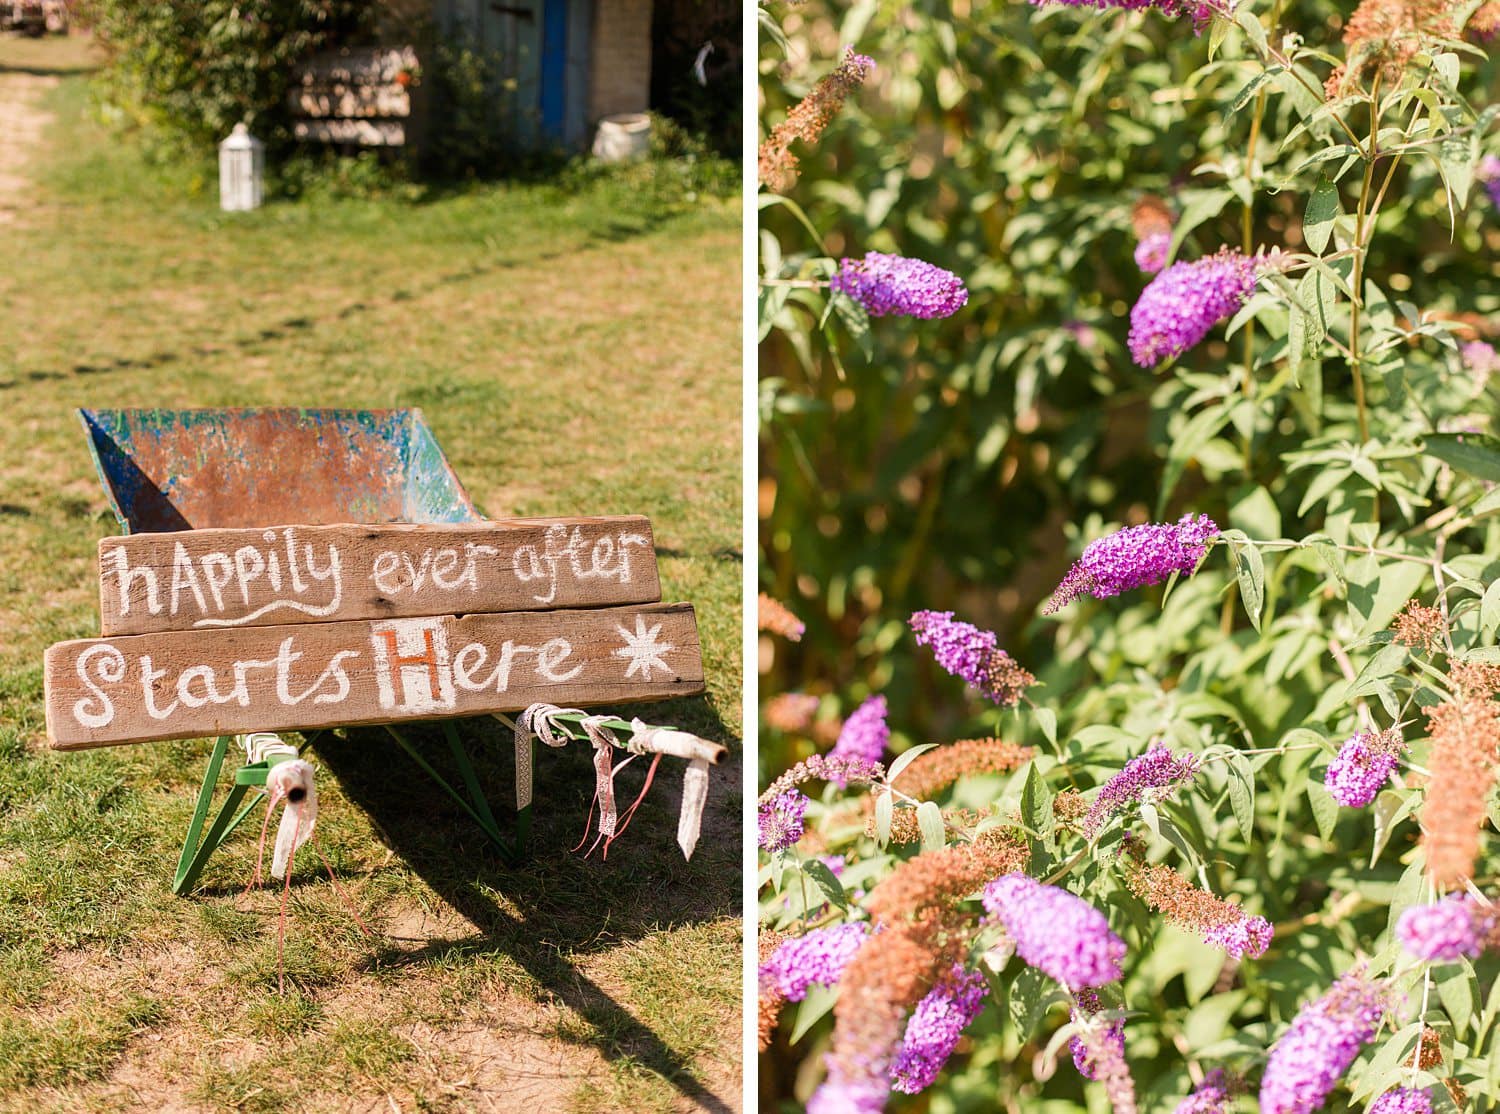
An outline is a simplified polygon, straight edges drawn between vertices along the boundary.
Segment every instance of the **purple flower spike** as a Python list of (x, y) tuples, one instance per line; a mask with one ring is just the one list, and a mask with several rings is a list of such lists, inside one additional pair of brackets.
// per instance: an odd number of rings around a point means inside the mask
[(1248, 917), (1229, 923), (1214, 925), (1204, 930), (1203, 935), (1205, 942), (1221, 948), (1235, 958), (1245, 957), (1260, 958), (1268, 948), (1274, 934), (1274, 927), (1266, 918), (1257, 915)]
[[(1049, 3), (1058, 3), (1075, 7), (1090, 7), (1102, 10), (1115, 9), (1129, 11), (1135, 11), (1155, 8), (1167, 17), (1176, 18), (1186, 15), (1192, 16), (1195, 34), (1200, 33), (1210, 22), (1216, 11), (1214, 5), (1205, 0), (1032, 0), (1033, 5), (1044, 6)], [(1218, 8), (1219, 12), (1225, 14), (1233, 10), (1233, 0), (1222, 0)]]
[(1482, 183), (1494, 205), (1500, 209), (1500, 159), (1493, 155), (1487, 155), (1481, 161), (1477, 170), (1477, 178)]
[(804, 819), (806, 810), (810, 802), (809, 798), (796, 789), (789, 789), (760, 805), (758, 811), (758, 842), (761, 847), (770, 852), (784, 851), (799, 841), (804, 833)]
[(832, 290), (842, 292), (864, 307), (871, 316), (900, 315), (926, 319), (949, 317), (968, 302), (968, 291), (963, 281), (953, 273), (923, 261), (886, 253), (868, 252), (862, 260), (844, 258), (830, 284)]
[(1100, 789), (1082, 823), (1084, 834), (1092, 840), (1111, 817), (1130, 805), (1159, 800), (1178, 787), (1191, 781), (1197, 772), (1196, 758), (1190, 751), (1175, 757), (1166, 746), (1158, 745), (1132, 759)]
[[(1075, 1035), (1068, 1040), (1075, 1068), (1084, 1079), (1095, 1080), (1099, 1078), (1099, 1066), (1081, 1036)], [(1125, 1053), (1124, 1020), (1120, 1019), (1109, 1023), (1103, 1035), (1101, 1042), (1109, 1058), (1123, 1061)], [(1078, 1021), (1100, 1012), (1103, 1006), (1093, 988), (1082, 988), (1075, 993), (1075, 1007), (1071, 1012), (1072, 1020)]]
[(1356, 733), (1343, 744), (1325, 771), (1325, 786), (1339, 804), (1349, 807), (1365, 807), (1373, 801), (1399, 766), (1399, 753), (1405, 748), (1400, 733), (1394, 729), (1379, 733), (1367, 732)]
[(977, 972), (965, 973), (960, 965), (953, 969), (950, 979), (938, 984), (917, 1004), (908, 1022), (902, 1044), (890, 1069), (894, 1089), (907, 1094), (916, 1094), (931, 1085), (955, 1049), (963, 1031), (982, 1010), (988, 991), (984, 976)]
[(1160, 583), (1175, 573), (1191, 575), (1206, 552), (1208, 544), (1220, 531), (1208, 515), (1184, 515), (1177, 523), (1147, 524), (1125, 528), (1091, 542), (1054, 592), (1042, 614), (1052, 614), (1084, 594), (1100, 599), (1110, 598), (1139, 587)]
[(997, 640), (994, 634), (953, 618), (953, 612), (919, 611), (911, 615), (910, 626), (918, 644), (932, 649), (937, 663), (949, 673), (966, 681), (987, 698), (1001, 706), (1012, 707), (1019, 703), (1026, 689), (1035, 682), (1035, 677), (997, 646)]
[(759, 977), (773, 984), (787, 1001), (801, 1001), (813, 983), (831, 987), (837, 984), (844, 970), (853, 959), (870, 933), (870, 926), (863, 922), (848, 922), (808, 931), (805, 935), (783, 940), (760, 967)]
[(1378, 1031), (1388, 1007), (1388, 989), (1369, 980), (1360, 969), (1343, 975), (1324, 995), (1304, 1007), (1271, 1051), (1262, 1079), (1260, 1098), (1261, 1114), (1309, 1114), (1322, 1108), (1327, 1098), (1364, 1046)]
[(1431, 1100), (1424, 1091), (1408, 1088), (1397, 1088), (1383, 1094), (1372, 1103), (1368, 1109), (1368, 1114), (1433, 1114), (1433, 1106)]
[(1065, 890), (1038, 882), (1021, 873), (1010, 873), (986, 885), (981, 898), (985, 909), (1003, 924), (1023, 960), (1069, 988), (1100, 987), (1122, 978), (1121, 962), (1127, 952), (1124, 942), (1110, 930), (1105, 916), (1088, 903)]
[[(888, 705), (885, 697), (878, 695), (866, 699), (846, 720), (835, 744), (828, 757), (832, 759), (856, 759), (872, 763), (879, 762), (889, 741), (890, 732), (886, 720)], [(830, 778), (842, 787), (846, 781), (835, 776)]]
[(1134, 252), (1134, 259), (1142, 273), (1154, 275), (1161, 271), (1166, 264), (1173, 234), (1169, 231), (1147, 234), (1137, 245)]
[(1164, 359), (1178, 357), (1199, 343), (1215, 325), (1229, 318), (1247, 299), (1256, 286), (1257, 261), (1226, 248), (1215, 255), (1188, 262), (1178, 262), (1160, 273), (1144, 290), (1132, 310), (1128, 344), (1136, 364), (1149, 368)]
[(1460, 353), (1464, 367), (1482, 378), (1488, 378), (1500, 365), (1500, 355), (1492, 345), (1482, 340), (1475, 339), (1462, 346)]
[(1182, 1100), (1175, 1109), (1174, 1114), (1228, 1114), (1232, 1097), (1230, 1080), (1222, 1068), (1215, 1068), (1208, 1072), (1201, 1083), (1192, 1094)]
[(814, 1093), (807, 1103), (806, 1114), (882, 1114), (889, 1096), (889, 1091), (873, 1081), (837, 1079), (830, 1077)]
[(1452, 894), (1433, 904), (1410, 907), (1404, 911), (1397, 922), (1396, 933), (1404, 949), (1419, 960), (1442, 963), (1454, 962), (1463, 957), (1476, 958), (1484, 948), (1481, 927), (1475, 902), (1468, 894)]

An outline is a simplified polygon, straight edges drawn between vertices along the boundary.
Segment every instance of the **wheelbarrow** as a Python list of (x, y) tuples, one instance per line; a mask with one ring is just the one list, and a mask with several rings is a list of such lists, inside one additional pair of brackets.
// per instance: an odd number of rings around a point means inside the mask
[[(380, 707), (350, 722), (378, 723), (474, 822), (508, 862), (526, 853), (530, 824), (533, 737), (556, 746), (572, 738), (594, 744), (600, 790), (613, 810), (611, 747), (676, 755), (692, 763), (683, 798), (706, 791), (706, 764), (719, 761), (724, 749), (678, 732), (539, 702), (529, 704), (516, 731), (516, 811), (512, 836), (505, 838), (455, 726), (455, 718), (491, 694), (452, 699), (455, 684), (474, 691), (487, 650), (480, 640), (440, 654), (433, 644), (464, 624), (491, 621), (534, 629), (540, 620), (509, 608), (553, 606), (559, 567), (583, 579), (603, 571), (606, 588), (582, 579), (573, 587), (591, 604), (659, 598), (653, 551), (646, 580), (626, 576), (632, 533), (584, 536), (582, 522), (592, 530), (616, 529), (617, 519), (489, 521), (479, 512), (453, 471), (419, 410), (79, 410), (99, 477), (124, 536), (117, 551), (137, 535), (172, 534), (176, 557), (157, 556), (155, 571), (120, 570), (117, 597), (109, 596), (101, 542), (101, 599), (129, 607), (131, 587), (142, 590), (134, 620), (142, 619), (143, 600), (162, 611), (170, 563), (172, 616), (181, 596), (207, 607), (186, 542), (262, 535), (279, 545), (285, 531), (288, 563), (285, 570), (238, 550), (219, 583), (206, 559), (204, 568), (218, 608), (235, 608), (234, 571), (246, 606), (227, 618), (200, 617), (193, 631), (158, 625), (156, 634), (58, 644), (48, 651), (48, 729), (55, 745), (102, 745), (143, 740), (147, 735), (60, 740), (53, 723), (68, 714), (96, 724), (106, 681), (120, 681), (126, 674), (121, 644), (137, 645), (147, 690), (162, 674), (146, 651), (165, 659), (192, 637), (280, 640), (285, 660), (303, 656), (286, 650), (297, 637), (362, 626), (351, 622), (310, 623), (299, 614), (300, 626), (258, 626), (288, 621), (281, 603), (253, 609), (250, 588), (297, 574), (291, 522), (306, 536), (324, 530), (368, 539), (390, 535), (422, 544), (471, 529), (500, 531), (483, 537), (535, 541), (529, 566), (516, 543), (507, 566), (498, 547), (473, 544), (466, 576), (449, 563), (446, 583), (477, 592), (486, 559), (518, 581), (512, 591), (533, 591), (525, 570), (552, 568), (552, 597), (535, 592), (532, 602), (494, 604), (495, 616), (386, 619), (365, 638), (384, 671)], [(235, 731), (218, 731), (177, 867), (172, 890), (183, 895), (192, 889), (213, 852), (243, 822), (260, 798), (244, 799), (265, 782), (272, 767), (296, 756), (295, 748), (270, 746), (235, 706), (234, 693), (217, 693), (213, 671), (201, 665), (183, 671), (173, 692), (195, 707), (211, 700), (226, 707), (212, 722), (234, 722)], [(547, 613), (574, 626), (606, 630), (612, 623), (624, 642), (612, 652), (629, 683), (611, 685), (611, 702), (703, 691), (690, 607), (650, 604), (634, 614), (635, 630), (615, 620), (620, 609)], [(440, 723), (464, 790), (450, 784), (396, 725), (396, 709), (415, 686), (429, 685), (433, 700), (445, 680), (447, 701), (413, 705)], [(368, 578), (382, 591), (353, 603), (374, 609), (361, 617), (425, 614), (400, 610), (398, 559), (382, 553)], [(555, 647), (556, 639), (532, 650), (539, 675), (567, 681), (585, 667)], [(247, 759), (211, 822), (213, 798), (234, 734), (247, 738)], [(320, 722), (276, 723), (276, 730), (298, 730), (309, 745), (330, 725), (324, 712)], [(241, 706), (249, 706), (248, 666), (272, 667), (271, 659), (235, 662)], [(421, 563), (404, 554), (407, 570), (443, 584), (429, 546)], [(397, 637), (425, 636), (425, 653), (402, 646)], [(206, 735), (190, 728), (160, 738)], [(339, 617), (294, 603), (309, 615)], [(204, 628), (240, 628), (204, 636)]]

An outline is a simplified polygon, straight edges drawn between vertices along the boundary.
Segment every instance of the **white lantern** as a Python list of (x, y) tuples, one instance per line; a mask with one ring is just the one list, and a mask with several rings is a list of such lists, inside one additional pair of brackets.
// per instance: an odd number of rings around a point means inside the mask
[(235, 125), (231, 135), (219, 144), (220, 190), (221, 208), (225, 211), (242, 211), (256, 209), (262, 204), (264, 168), (264, 144), (251, 135), (243, 122)]

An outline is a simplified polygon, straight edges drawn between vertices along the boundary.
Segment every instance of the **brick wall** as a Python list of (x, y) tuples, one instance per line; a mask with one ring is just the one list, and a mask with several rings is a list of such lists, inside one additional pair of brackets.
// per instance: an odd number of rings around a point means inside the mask
[(596, 0), (592, 34), (592, 75), (589, 103), (590, 123), (608, 115), (645, 111), (648, 106), (650, 85), (652, 0)]

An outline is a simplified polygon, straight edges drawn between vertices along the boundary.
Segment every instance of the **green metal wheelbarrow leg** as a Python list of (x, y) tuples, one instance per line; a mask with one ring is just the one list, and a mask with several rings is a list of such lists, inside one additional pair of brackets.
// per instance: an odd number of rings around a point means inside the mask
[(246, 817), (256, 802), (252, 801), (239, 811), (235, 811), (252, 786), (237, 781), (205, 835), (203, 830), (230, 741), (230, 736), (219, 736), (216, 740), (200, 791), (193, 816), (180, 854), (172, 890), (179, 896), (191, 892), (211, 855)]
[(467, 799), (431, 765), (405, 736), (392, 725), (386, 725), (386, 730), (402, 748), (474, 821), (507, 861), (514, 864), (521, 856), (529, 829), (529, 807), (518, 814), (516, 841), (508, 841), (502, 836), (492, 809), (481, 787), (476, 773), (453, 724), (445, 721), (442, 726), (455, 762), (468, 792)]

